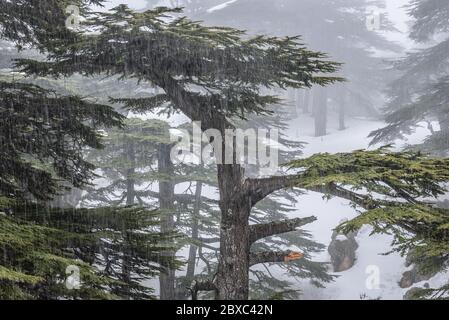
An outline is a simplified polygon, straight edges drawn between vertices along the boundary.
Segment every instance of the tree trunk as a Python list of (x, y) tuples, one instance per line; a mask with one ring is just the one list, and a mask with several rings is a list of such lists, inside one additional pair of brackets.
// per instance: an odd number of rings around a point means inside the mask
[[(163, 180), (173, 175), (173, 163), (171, 162), (170, 155), (171, 146), (167, 145), (162, 145), (159, 147), (158, 158), (158, 172), (164, 177), (159, 182), (159, 191), (160, 195), (159, 199), (160, 209), (162, 210), (161, 227), (161, 233), (171, 233), (174, 229), (174, 183), (169, 180)], [(160, 300), (171, 300), (175, 299), (175, 270), (167, 269), (162, 273), (160, 275)], [(175, 256), (175, 251), (166, 251), (161, 254), (174, 260)]]
[[(439, 114), (437, 118), (438, 118), (438, 121), (440, 128), (441, 133), (445, 136), (449, 136), (449, 123), (445, 116), (441, 114)], [(440, 144), (435, 146), (437, 150), (435, 150), (435, 154), (439, 155), (437, 156), (445, 157), (447, 156), (446, 145), (442, 145)]]
[(130, 167), (127, 170), (126, 176), (127, 190), (127, 199), (126, 204), (129, 206), (134, 205), (135, 195), (135, 157), (134, 143), (131, 140), (128, 145), (125, 148), (127, 155)]
[[(125, 147), (126, 152), (126, 156), (129, 162), (129, 166), (126, 173), (126, 185), (127, 183), (126, 196), (127, 196), (126, 205), (130, 206), (134, 205), (135, 193), (135, 181), (134, 177), (135, 171), (135, 155), (134, 144), (130, 141)], [(125, 283), (130, 284), (132, 279), (131, 280), (132, 264), (132, 253), (126, 248), (130, 245), (129, 238), (129, 232), (127, 229), (125, 232), (123, 256), (122, 261), (122, 278), (121, 280)], [(131, 296), (131, 292), (129, 290), (129, 286), (125, 286), (123, 294), (125, 294), (130, 300)]]
[(133, 168), (127, 170), (127, 198), (126, 202), (127, 206), (129, 206), (134, 205), (135, 195), (135, 182), (133, 178), (132, 178), (135, 173), (135, 169)]
[(243, 169), (238, 165), (218, 165), (218, 177), (220, 193), (220, 206), (222, 214), (220, 238), (220, 255), (216, 279), (217, 295), (216, 299), (223, 300), (247, 300), (249, 291), (249, 265), (250, 247), (249, 216), (251, 208), (250, 200), (243, 190)]
[(296, 100), (295, 107), (296, 105), (295, 112), (296, 117), (299, 117), (300, 113), (300, 110), (303, 110), (304, 100), (304, 96), (305, 92), (302, 90), (296, 90)]
[(314, 103), (313, 110), (315, 122), (315, 136), (318, 137), (325, 136), (327, 133), (327, 92), (325, 88), (317, 88), (314, 92)]
[[(199, 237), (199, 219), (201, 200), (202, 191), (202, 187), (203, 183), (201, 182), (197, 182), (195, 194), (195, 201), (192, 218), (192, 241), (198, 241)], [(187, 268), (186, 277), (189, 282), (193, 281), (195, 270), (197, 252), (198, 248), (196, 244), (191, 244), (189, 250), (189, 255)]]
[(310, 89), (305, 89), (304, 96), (303, 104), (302, 109), (303, 109), (303, 113), (307, 114), (310, 113), (309, 107), (310, 105)]

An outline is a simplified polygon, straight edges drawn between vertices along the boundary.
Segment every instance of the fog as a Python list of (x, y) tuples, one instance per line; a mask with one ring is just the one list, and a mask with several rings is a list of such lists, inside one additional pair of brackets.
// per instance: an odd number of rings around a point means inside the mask
[[(409, 0), (151, 0), (125, 1), (113, 0), (90, 8), (77, 32), (86, 38), (67, 37), (52, 43), (62, 31), (40, 38), (48, 30), (36, 28), (34, 38), (23, 31), (12, 32), (0, 15), (0, 84), (2, 89), (0, 112), (10, 112), (9, 105), (24, 103), (37, 107), (37, 112), (3, 121), (0, 142), (10, 150), (10, 158), (20, 157), (49, 175), (9, 166), (8, 157), (0, 168), (0, 213), (6, 217), (10, 209), (20, 219), (66, 232), (86, 234), (96, 240), (78, 248), (74, 238), (53, 251), (55, 245), (37, 249), (59, 256), (68, 248), (69, 256), (122, 283), (105, 285), (113, 298), (178, 300), (218, 298), (296, 300), (323, 299), (342, 300), (409, 299), (421, 289), (438, 289), (447, 284), (447, 239), (440, 235), (447, 230), (446, 161), (448, 149), (448, 23), (428, 19), (419, 6), (429, 0), (415, 1), (413, 17), (407, 7)], [(11, 198), (42, 205), (44, 215), (25, 213), (1, 201)], [(59, 291), (51, 287), (55, 295), (41, 296), (27, 287), (18, 287), (38, 298), (78, 298), (73, 290)], [(230, 143), (220, 136), (228, 129), (241, 129), (247, 136)], [(243, 153), (231, 149), (231, 164), (215, 162), (233, 145)], [(90, 105), (74, 100), (52, 101), (53, 96), (76, 96)], [(11, 260), (0, 262), (0, 268), (20, 269)], [(53, 105), (65, 104), (68, 109), (48, 114)], [(266, 166), (261, 163), (261, 150), (269, 148)], [(429, 256), (415, 250), (418, 245), (428, 249)], [(159, 7), (183, 7), (183, 11), (170, 11)], [(38, 86), (50, 91), (44, 94), (27, 85)], [(183, 16), (210, 28), (182, 21)], [(246, 289), (231, 288), (237, 283), (246, 284)], [(0, 227), (0, 244), (7, 241)], [(36, 123), (18, 125), (35, 117)], [(296, 180), (281, 179), (295, 173)], [(9, 87), (17, 81), (26, 87)], [(63, 215), (53, 218), (54, 209)], [(35, 277), (32, 269), (23, 273)], [(214, 29), (215, 25), (234, 29)]]

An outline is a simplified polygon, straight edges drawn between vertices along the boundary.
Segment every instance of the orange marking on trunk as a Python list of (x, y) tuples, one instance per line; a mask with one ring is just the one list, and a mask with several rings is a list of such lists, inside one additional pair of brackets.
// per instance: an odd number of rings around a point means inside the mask
[(299, 260), (303, 258), (304, 256), (304, 254), (297, 252), (292, 252), (285, 256), (283, 261), (288, 262)]

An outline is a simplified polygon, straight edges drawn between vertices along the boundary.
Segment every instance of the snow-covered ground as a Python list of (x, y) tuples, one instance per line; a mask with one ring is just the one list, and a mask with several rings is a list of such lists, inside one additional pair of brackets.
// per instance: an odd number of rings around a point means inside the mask
[[(391, 250), (392, 237), (384, 235), (370, 235), (370, 227), (365, 227), (358, 234), (356, 239), (359, 246), (357, 250), (357, 260), (354, 266), (349, 270), (338, 274), (334, 282), (327, 284), (325, 288), (316, 288), (307, 279), (293, 282), (291, 289), (302, 291), (302, 299), (357, 299), (402, 299), (408, 289), (401, 289), (398, 284), (404, 272), (408, 270), (405, 266), (405, 259), (397, 254), (383, 255)], [(369, 148), (368, 134), (372, 131), (382, 127), (384, 123), (367, 119), (360, 119), (349, 118), (346, 123), (347, 129), (339, 132), (336, 116), (331, 114), (328, 123), (328, 136), (317, 138), (313, 136), (314, 129), (313, 120), (310, 116), (302, 115), (297, 119), (291, 119), (287, 133), (290, 139), (307, 142), (303, 151), (305, 157), (322, 152), (337, 153)], [(289, 218), (302, 217), (313, 215), (319, 219), (305, 228), (314, 236), (313, 240), (328, 246), (331, 241), (333, 229), (344, 220), (353, 218), (357, 214), (348, 201), (336, 198), (324, 200), (321, 194), (311, 192), (300, 197), (296, 205), (296, 211), (291, 213)], [(418, 143), (427, 133), (426, 129), (420, 129), (406, 142), (411, 143)], [(447, 274), (441, 274), (426, 282), (436, 286), (443, 283), (447, 278)], [(313, 261), (330, 262), (330, 257), (327, 251), (313, 256)], [(213, 199), (218, 199), (217, 190), (212, 188), (204, 188), (203, 195)], [(287, 279), (281, 268), (273, 266), (270, 271), (278, 277), (291, 281), (296, 280)], [(178, 124), (184, 122), (185, 118), (181, 116), (171, 119), (172, 124)], [(186, 259), (188, 255), (188, 248), (186, 247), (177, 253), (182, 258)], [(178, 184), (176, 192), (183, 192), (186, 186)], [(157, 288), (158, 280), (151, 281), (151, 286)], [(372, 281), (378, 273), (378, 284)], [(196, 270), (201, 270), (204, 266), (200, 263)], [(404, 142), (398, 142), (396, 147), (400, 148)], [(186, 270), (179, 270), (177, 274), (182, 275)], [(418, 284), (422, 286), (425, 282)]]
[[(356, 264), (349, 270), (338, 274), (338, 278), (324, 288), (316, 288), (307, 281), (296, 282), (292, 289), (299, 289), (303, 294), (302, 299), (359, 299), (363, 298), (368, 299), (402, 299), (408, 289), (401, 289), (398, 284), (403, 272), (409, 270), (405, 266), (405, 259), (398, 254), (382, 255), (390, 251), (392, 238), (385, 235), (370, 235), (370, 227), (365, 227), (358, 233), (357, 240), (359, 245)], [(313, 118), (302, 116), (291, 121), (288, 134), (291, 138), (307, 142), (304, 150), (304, 156), (309, 156), (321, 152), (347, 152), (355, 150), (368, 148), (369, 144), (368, 133), (383, 126), (383, 122), (364, 119), (347, 119), (347, 130), (339, 131), (337, 127), (336, 117), (331, 117), (329, 121), (328, 135), (320, 138), (313, 137)], [(322, 194), (311, 193), (301, 196), (297, 204), (298, 210), (291, 217), (315, 215), (319, 218), (316, 222), (306, 227), (314, 236), (314, 240), (327, 246), (331, 243), (332, 230), (343, 220), (353, 218), (357, 214), (347, 201), (339, 199), (323, 200)], [(428, 132), (424, 129), (419, 129), (408, 141), (408, 143), (415, 143), (420, 141)], [(330, 255), (326, 251), (314, 256), (315, 261), (330, 262)], [(435, 277), (429, 283), (433, 285), (441, 284), (448, 276), (443, 274)], [(378, 285), (372, 282), (378, 273)], [(397, 148), (402, 145), (398, 141)], [(425, 282), (418, 284), (423, 286)], [(282, 278), (282, 274), (277, 274)]]
[[(394, 300), (403, 298), (408, 289), (401, 289), (398, 284), (404, 272), (410, 269), (405, 267), (405, 259), (396, 253), (383, 255), (391, 250), (392, 237), (384, 235), (370, 235), (370, 227), (364, 227), (358, 234), (356, 238), (359, 246), (357, 250), (357, 260), (355, 264), (350, 270), (340, 273), (335, 273), (338, 277), (323, 288), (314, 287), (308, 280), (296, 280), (288, 278), (281, 268), (272, 265), (270, 272), (277, 277), (292, 282), (291, 290), (298, 290), (302, 292), (301, 299), (331, 299), (335, 300), (382, 299)], [(337, 130), (337, 125), (332, 116), (329, 122), (329, 135), (319, 138), (313, 137), (313, 121), (310, 117), (302, 115), (300, 118), (292, 120), (288, 132), (290, 138), (307, 142), (304, 152), (305, 157), (320, 152), (347, 152), (368, 147), (369, 141), (367, 137), (370, 132), (383, 126), (383, 122), (364, 119), (347, 119), (348, 128), (343, 131)], [(324, 200), (321, 194), (311, 192), (298, 198), (296, 206), (297, 210), (291, 213), (289, 218), (302, 217), (313, 215), (317, 217), (317, 221), (305, 227), (313, 236), (313, 240), (328, 246), (331, 241), (333, 229), (344, 220), (353, 218), (357, 214), (348, 201), (335, 198), (328, 200)], [(427, 282), (432, 286), (438, 287), (447, 280), (448, 273), (438, 275), (429, 281), (425, 281), (416, 285), (421, 287)], [(312, 257), (314, 261), (325, 262), (330, 262), (330, 256), (326, 250)], [(424, 129), (418, 131), (408, 142), (418, 142), (427, 134)], [(218, 197), (217, 190), (210, 188), (205, 188), (204, 195), (214, 199)], [(186, 259), (188, 255), (188, 248), (186, 247), (177, 253), (182, 258)], [(158, 292), (158, 282), (156, 278), (150, 284)], [(177, 192), (182, 192), (184, 186), (178, 186)], [(196, 270), (201, 270), (204, 266), (200, 263)], [(186, 269), (181, 269), (177, 274), (184, 274)], [(261, 266), (256, 266), (260, 271), (265, 269)]]

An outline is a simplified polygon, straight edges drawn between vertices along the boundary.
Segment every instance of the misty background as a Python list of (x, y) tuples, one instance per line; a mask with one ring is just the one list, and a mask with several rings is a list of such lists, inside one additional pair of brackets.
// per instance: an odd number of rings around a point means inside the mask
[[(250, 35), (298, 36), (308, 49), (326, 53), (329, 59), (343, 64), (337, 75), (347, 79), (342, 83), (309, 89), (275, 91), (283, 102), (272, 106), (272, 117), (253, 116), (241, 128), (281, 128), (281, 139), (280, 162), (325, 153), (349, 152), (362, 149), (373, 149), (392, 143), (395, 150), (416, 146), (437, 155), (446, 154), (447, 149), (427, 139), (442, 130), (444, 122), (437, 117), (404, 124), (403, 128), (383, 136), (372, 134), (392, 123), (385, 116), (409, 102), (404, 96), (414, 97), (435, 74), (424, 75), (415, 82), (399, 62), (410, 54), (438, 43), (438, 37), (431, 37), (426, 42), (410, 38), (413, 20), (408, 13), (409, 0), (149, 0), (126, 1), (114, 0), (95, 10), (106, 11), (121, 4), (140, 11), (161, 6), (185, 8), (182, 14), (211, 26), (226, 26), (244, 30)], [(407, 257), (391, 251), (393, 236), (372, 233), (371, 227), (363, 227), (359, 232), (342, 236), (333, 231), (341, 223), (357, 216), (358, 212), (349, 201), (335, 198), (325, 199), (319, 193), (290, 190), (276, 193), (255, 209), (250, 223), (315, 216), (319, 219), (296, 232), (270, 238), (257, 244), (257, 249), (275, 248), (304, 251), (306, 259), (294, 264), (259, 264), (250, 269), (250, 298), (271, 299), (403, 299), (414, 288), (440, 287), (445, 284), (449, 274), (444, 269), (422, 276)], [(87, 158), (98, 167), (93, 185), (85, 189), (76, 189), (54, 201), (55, 206), (89, 208), (113, 204), (157, 206), (161, 191), (157, 181), (165, 179), (155, 172), (169, 150), (154, 149), (154, 142), (165, 141), (166, 137), (159, 133), (190, 126), (190, 120), (180, 113), (162, 114), (158, 110), (141, 114), (117, 108), (126, 117), (129, 128), (126, 132), (136, 143), (130, 145), (120, 131), (105, 132), (106, 150), (89, 152)], [(217, 262), (219, 225), (218, 192), (214, 169), (207, 166), (183, 168), (162, 168), (167, 175), (181, 174), (174, 190), (177, 201), (172, 223), (168, 228), (190, 237), (195, 241), (180, 240), (170, 254), (185, 263), (180, 267), (171, 269), (168, 274), (143, 281), (144, 285), (155, 289), (155, 294), (163, 299), (164, 284), (175, 288), (166, 298), (184, 299), (189, 297), (185, 289), (194, 277), (213, 278)], [(110, 97), (138, 97), (145, 94), (157, 95), (159, 89), (146, 87), (128, 79), (120, 83), (114, 79), (81, 79), (76, 76), (57, 84), (65, 89), (73, 88), (87, 97), (93, 96), (103, 103)], [(10, 71), (12, 58), (38, 53), (17, 53), (11, 44), (1, 42), (0, 69)], [(127, 169), (133, 185), (119, 186), (115, 182), (123, 178), (127, 160), (138, 164), (135, 168)], [(264, 175), (261, 168), (247, 166), (247, 174)], [(122, 197), (124, 188), (132, 189), (136, 197)]]
[[(184, 14), (193, 19), (203, 21), (208, 25), (228, 26), (245, 30), (254, 35), (263, 34), (282, 36), (300, 35), (304, 43), (312, 50), (327, 52), (330, 58), (344, 64), (341, 74), (349, 81), (344, 84), (332, 86), (324, 90), (314, 89), (309, 92), (279, 92), (289, 107), (296, 110), (288, 116), (287, 127), (283, 132), (289, 139), (306, 143), (301, 151), (303, 157), (322, 152), (344, 152), (381, 146), (370, 146), (369, 133), (385, 126), (382, 115), (389, 99), (387, 93), (388, 86), (397, 75), (392, 63), (415, 49), (425, 47), (409, 38), (411, 19), (407, 14), (408, 0), (371, 1), (293, 0), (246, 0), (126, 1), (113, 0), (102, 11), (124, 3), (137, 10), (143, 10), (159, 6), (177, 6), (185, 8)], [(263, 266), (257, 266), (252, 269), (252, 278), (257, 279), (259, 272), (267, 274), (289, 285), (284, 292), (296, 292), (299, 299), (403, 299), (412, 284), (402, 284), (404, 273), (414, 269), (406, 264), (406, 258), (396, 253), (383, 255), (391, 250), (392, 237), (384, 235), (370, 235), (370, 227), (363, 228), (354, 238), (357, 246), (347, 250), (354, 251), (353, 264), (348, 270), (334, 272), (329, 248), (336, 243), (332, 230), (340, 223), (358, 215), (348, 202), (340, 199), (324, 201), (320, 194), (309, 193), (285, 199), (280, 197), (281, 204), (290, 207), (288, 218), (316, 215), (318, 221), (306, 227), (311, 240), (323, 246), (318, 252), (311, 252), (310, 261), (328, 263), (328, 272), (335, 277), (329, 282), (312, 281), (299, 271), (273, 265), (269, 270)], [(395, 146), (399, 150), (407, 144), (420, 143), (430, 132), (425, 126), (418, 129), (405, 140), (397, 140)], [(215, 258), (211, 250), (203, 249), (202, 256), (196, 260), (195, 273), (207, 274), (206, 260)], [(448, 274), (440, 273), (430, 278), (412, 285), (437, 287), (443, 284)], [(374, 15), (380, 15), (380, 29), (367, 30), (367, 20)], [(187, 121), (181, 114), (163, 119), (175, 126)], [(218, 200), (217, 189), (203, 186), (202, 195)], [(316, 121), (312, 108), (327, 110), (327, 118)], [(176, 252), (183, 259), (189, 259), (189, 245)], [(134, 115), (144, 119), (162, 119), (155, 114), (142, 116)], [(177, 277), (185, 277), (186, 267), (175, 272)], [(175, 191), (183, 193), (187, 186), (180, 184)], [(148, 284), (157, 288), (160, 282), (156, 279)], [(295, 247), (295, 236), (290, 240), (290, 248)], [(343, 112), (340, 106), (345, 103)], [(341, 102), (343, 94), (346, 101)], [(373, 277), (379, 277), (378, 283)]]

